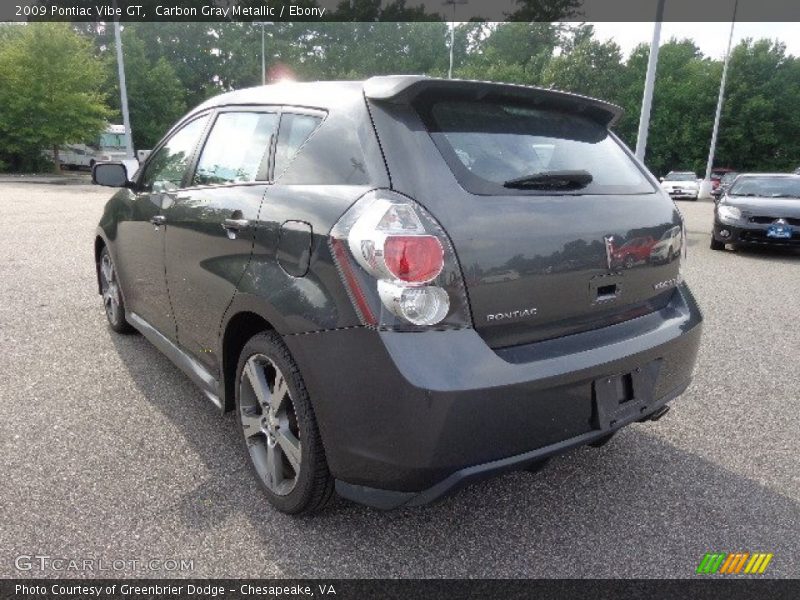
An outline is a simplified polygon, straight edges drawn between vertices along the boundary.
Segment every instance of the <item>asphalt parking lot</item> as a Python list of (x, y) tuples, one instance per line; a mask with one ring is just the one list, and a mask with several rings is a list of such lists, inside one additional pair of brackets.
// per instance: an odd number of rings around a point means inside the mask
[(193, 559), (194, 570), (182, 573), (123, 571), (101, 575), (227, 577), (691, 577), (704, 552), (774, 552), (767, 577), (800, 577), (800, 350), (800, 253), (768, 251), (710, 252), (711, 202), (679, 202), (689, 227), (689, 259), (684, 271), (706, 316), (704, 338), (693, 384), (662, 421), (628, 427), (603, 449), (581, 449), (553, 460), (544, 472), (513, 474), (473, 486), (430, 507), (386, 513), (340, 501), (318, 517), (295, 519), (271, 511), (246, 467), (232, 414), (222, 416), (177, 369), (141, 336), (120, 337), (107, 328), (91, 262), (93, 233), (109, 191), (86, 185), (60, 186), (0, 182), (0, 215), (5, 228), (0, 244), (0, 577), (56, 575), (54, 570), (17, 572), (14, 557), (34, 554), (81, 559)]

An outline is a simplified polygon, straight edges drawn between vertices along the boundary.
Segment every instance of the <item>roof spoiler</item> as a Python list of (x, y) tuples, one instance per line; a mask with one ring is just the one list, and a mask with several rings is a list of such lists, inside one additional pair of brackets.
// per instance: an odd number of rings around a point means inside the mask
[(530, 86), (478, 81), (440, 79), (414, 75), (372, 77), (364, 82), (364, 94), (370, 100), (401, 104), (410, 103), (423, 92), (450, 92), (463, 93), (481, 99), (487, 96), (516, 99), (546, 106), (559, 107), (585, 114), (603, 125), (611, 126), (618, 122), (624, 111), (619, 106), (597, 99), (561, 91)]

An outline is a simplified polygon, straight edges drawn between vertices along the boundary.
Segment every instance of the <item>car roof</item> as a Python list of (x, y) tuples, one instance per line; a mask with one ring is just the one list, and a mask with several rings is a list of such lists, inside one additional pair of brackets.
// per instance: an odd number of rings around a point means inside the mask
[(427, 90), (474, 92), (478, 98), (489, 94), (537, 101), (546, 100), (585, 112), (606, 125), (611, 125), (621, 117), (623, 110), (617, 106), (597, 99), (561, 91), (530, 86), (492, 82), (442, 79), (418, 75), (392, 75), (374, 77), (360, 81), (328, 81), (300, 82), (286, 81), (224, 93), (211, 98), (192, 111), (193, 113), (215, 107), (230, 105), (288, 105), (324, 109), (331, 109), (339, 105), (347, 104), (365, 96), (371, 100), (395, 103), (407, 103)]

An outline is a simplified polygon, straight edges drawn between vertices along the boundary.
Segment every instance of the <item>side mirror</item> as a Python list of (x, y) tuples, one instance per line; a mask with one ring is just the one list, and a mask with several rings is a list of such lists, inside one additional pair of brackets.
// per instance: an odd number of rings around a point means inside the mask
[(117, 162), (104, 162), (102, 163), (97, 163), (93, 166), (92, 173), (92, 177), (93, 183), (100, 185), (119, 188), (128, 187), (129, 181), (126, 167), (123, 163)]
[(664, 177), (659, 177), (659, 181), (662, 182), (664, 181)]

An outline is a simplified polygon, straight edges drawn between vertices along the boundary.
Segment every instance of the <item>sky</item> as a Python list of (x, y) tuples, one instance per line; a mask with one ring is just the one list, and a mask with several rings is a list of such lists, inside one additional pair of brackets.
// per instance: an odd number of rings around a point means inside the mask
[[(730, 28), (730, 22), (704, 22), (700, 23), (682, 22), (664, 22), (661, 31), (661, 43), (668, 41), (671, 37), (692, 39), (706, 56), (720, 59), (725, 55)], [(734, 47), (739, 40), (748, 37), (778, 39), (786, 45), (788, 54), (800, 57), (800, 33), (798, 23), (786, 22), (782, 23), (738, 22), (735, 24), (733, 41)], [(599, 40), (612, 39), (619, 44), (626, 56), (641, 42), (650, 43), (653, 32), (653, 23), (637, 23), (593, 22)]]

